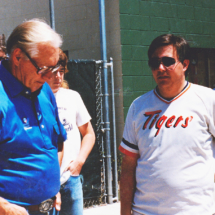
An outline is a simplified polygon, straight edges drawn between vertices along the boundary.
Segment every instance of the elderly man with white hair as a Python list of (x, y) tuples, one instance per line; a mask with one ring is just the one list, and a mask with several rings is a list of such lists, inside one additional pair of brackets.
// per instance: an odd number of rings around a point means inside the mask
[(60, 187), (60, 171), (59, 164), (62, 160), (63, 147), (63, 143), (66, 139), (66, 132), (59, 120), (57, 108), (54, 96), (46, 81), (50, 79), (52, 74), (58, 67), (57, 63), (59, 58), (59, 48), (62, 43), (61, 37), (42, 20), (35, 19), (24, 22), (15, 28), (9, 37), (7, 43), (7, 52), (9, 55), (9, 60), (2, 61), (0, 68), (0, 96), (1, 100), (0, 105), (0, 214), (9, 215), (25, 215), (29, 214), (34, 215), (48, 214), (54, 205), (57, 210), (60, 210), (60, 198), (58, 194)]

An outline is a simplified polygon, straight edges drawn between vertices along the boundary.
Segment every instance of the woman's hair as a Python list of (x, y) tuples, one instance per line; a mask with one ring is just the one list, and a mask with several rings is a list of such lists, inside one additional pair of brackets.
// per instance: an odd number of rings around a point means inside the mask
[[(64, 69), (64, 73), (67, 73), (68, 72), (67, 65), (68, 59), (66, 54), (60, 49), (59, 54), (59, 59), (58, 64), (62, 66)], [(62, 87), (66, 89), (69, 89), (69, 86), (67, 81), (63, 79), (61, 86)]]
[(32, 57), (33, 57), (37, 56), (38, 52), (38, 47), (37, 49), (38, 44), (43, 43), (48, 43), (52, 45), (53, 47), (58, 48), (62, 45), (62, 40), (61, 36), (52, 29), (44, 20), (38, 19), (33, 19), (26, 21), (16, 27), (8, 38), (6, 47), (7, 49), (7, 53), (10, 55), (13, 51), (16, 48), (20, 48), (26, 51)]

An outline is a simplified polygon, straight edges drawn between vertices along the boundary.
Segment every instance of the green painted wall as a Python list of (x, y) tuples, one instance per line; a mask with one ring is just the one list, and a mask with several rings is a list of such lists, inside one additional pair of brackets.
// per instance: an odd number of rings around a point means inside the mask
[(147, 64), (148, 59), (147, 54), (148, 47), (153, 39), (158, 36), (165, 33), (172, 33), (180, 35), (186, 38), (190, 43), (191, 47), (211, 48), (215, 48), (215, 0), (120, 0), (120, 23), (121, 37), (122, 59), (123, 86), (124, 112), (125, 117), (132, 101), (140, 95), (154, 88), (156, 85), (152, 77), (151, 72)]

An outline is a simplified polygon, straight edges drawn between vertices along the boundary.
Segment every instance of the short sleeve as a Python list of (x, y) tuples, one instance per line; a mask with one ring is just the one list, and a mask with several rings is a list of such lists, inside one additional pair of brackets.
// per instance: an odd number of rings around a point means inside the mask
[(213, 137), (215, 138), (215, 91), (211, 90), (210, 99), (208, 99), (209, 104), (208, 105), (205, 101), (206, 105), (205, 103), (207, 109), (209, 110), (209, 130)]
[(86, 107), (79, 93), (76, 92), (76, 100), (77, 104), (76, 117), (76, 123), (78, 127), (79, 127), (87, 123), (91, 120), (91, 116), (90, 116)]
[(119, 148), (120, 151), (125, 154), (132, 157), (139, 157), (139, 151), (136, 139), (135, 131), (134, 115), (135, 107), (133, 102), (129, 109), (126, 120), (124, 131), (123, 133), (123, 137), (120, 145)]

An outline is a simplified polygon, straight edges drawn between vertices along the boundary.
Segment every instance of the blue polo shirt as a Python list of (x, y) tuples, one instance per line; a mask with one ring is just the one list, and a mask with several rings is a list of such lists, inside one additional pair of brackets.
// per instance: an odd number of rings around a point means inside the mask
[(66, 138), (66, 132), (59, 120), (57, 108), (54, 96), (49, 86), (46, 82), (41, 89), (33, 93), (20, 82), (1, 64), (0, 67), (0, 196), (12, 203), (23, 205), (36, 205), (47, 199), (56, 195), (60, 188), (60, 172), (58, 160), (58, 143), (62, 143)]

